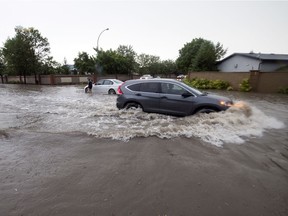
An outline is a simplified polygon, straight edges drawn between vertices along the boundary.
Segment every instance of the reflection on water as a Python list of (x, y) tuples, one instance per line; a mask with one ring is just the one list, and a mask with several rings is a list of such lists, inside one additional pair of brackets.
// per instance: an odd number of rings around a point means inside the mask
[(230, 92), (216, 92), (230, 97), (236, 102), (235, 105), (225, 112), (197, 115), (181, 118), (157, 114), (145, 113), (140, 110), (118, 110), (115, 105), (117, 95), (109, 95), (85, 94), (82, 87), (76, 86), (63, 86), (59, 87), (43, 86), (17, 85), (0, 85), (0, 134), (6, 134), (6, 131), (12, 128), (18, 130), (28, 130), (53, 133), (67, 133), (80, 132), (97, 137), (114, 139), (126, 141), (134, 137), (142, 137), (155, 136), (169, 139), (175, 137), (181, 136), (189, 138), (196, 137), (204, 141), (220, 147), (223, 143), (242, 143), (249, 139), (262, 136), (263, 132), (273, 129), (279, 129), (284, 128), (287, 123), (288, 103), (288, 98), (284, 95), (267, 95), (250, 93)]

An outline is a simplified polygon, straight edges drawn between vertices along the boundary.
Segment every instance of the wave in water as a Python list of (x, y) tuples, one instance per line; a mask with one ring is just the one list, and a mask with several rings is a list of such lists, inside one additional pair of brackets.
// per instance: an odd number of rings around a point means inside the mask
[(8, 128), (26, 129), (36, 131), (56, 133), (67, 133), (80, 132), (100, 138), (108, 138), (117, 140), (128, 141), (132, 138), (137, 137), (142, 137), (155, 136), (168, 139), (181, 136), (189, 138), (196, 137), (204, 141), (220, 147), (225, 143), (244, 143), (246, 139), (262, 136), (263, 132), (270, 129), (279, 129), (285, 127), (283, 123), (275, 118), (266, 114), (257, 107), (245, 102), (238, 102), (232, 107), (224, 112), (197, 115), (180, 118), (164, 115), (143, 112), (139, 109), (135, 110), (118, 110), (115, 105), (116, 96), (104, 96), (84, 94), (82, 89), (74, 88), (60, 87), (58, 88), (48, 88), (44, 91), (26, 91), (24, 96), (22, 92), (2, 91), (0, 95), (2, 97), (1, 110), (2, 122), (0, 129), (3, 131)]
[(247, 138), (262, 136), (263, 132), (267, 129), (276, 129), (283, 128), (284, 124), (275, 118), (267, 116), (259, 109), (243, 102), (239, 102), (225, 112), (214, 113), (197, 115), (181, 118), (174, 117), (156, 114), (150, 114), (144, 113), (140, 110), (119, 111), (109, 115), (96, 115), (85, 125), (87, 134), (99, 137), (109, 138), (126, 141), (134, 137), (142, 137), (155, 136), (168, 139), (181, 136), (189, 138), (192, 137), (197, 137), (202, 140), (217, 146), (221, 146), (225, 143), (244, 143)]

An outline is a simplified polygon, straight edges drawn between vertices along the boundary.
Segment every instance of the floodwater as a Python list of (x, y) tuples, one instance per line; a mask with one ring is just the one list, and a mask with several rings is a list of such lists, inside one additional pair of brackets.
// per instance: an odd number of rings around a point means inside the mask
[(116, 95), (83, 94), (83, 89), (78, 86), (66, 86), (60, 87), (42, 86), (2, 85), (0, 88), (0, 114), (1, 120), (0, 129), (3, 133), (10, 129), (26, 131), (57, 133), (73, 133), (78, 132), (94, 136), (100, 138), (104, 138), (127, 141), (134, 137), (143, 137), (156, 136), (160, 138), (191, 137), (196, 137), (212, 145), (221, 146), (225, 143), (236, 144), (240, 144), (256, 137), (261, 137), (265, 131), (268, 133), (276, 129), (281, 129), (285, 128), (287, 124), (288, 108), (288, 98), (284, 95), (268, 95), (227, 92), (217, 92), (232, 98), (237, 105), (225, 112), (181, 118), (156, 114), (149, 114), (145, 113), (140, 110), (118, 110), (116, 107)]
[(281, 215), (288, 215), (288, 95), (213, 91), (219, 94), (232, 98), (236, 104), (225, 112), (197, 115), (182, 118), (143, 112), (139, 110), (118, 110), (115, 106), (117, 95), (109, 95), (85, 94), (82, 86), (47, 86), (25, 85), (2, 85), (0, 87), (0, 215), (33, 215), (68, 215), (153, 215), (157, 216), (190, 215)]

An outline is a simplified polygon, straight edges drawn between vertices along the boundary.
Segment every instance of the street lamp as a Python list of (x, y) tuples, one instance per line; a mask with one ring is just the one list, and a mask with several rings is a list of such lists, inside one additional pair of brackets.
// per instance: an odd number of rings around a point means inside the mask
[(101, 35), (104, 31), (109, 30), (109, 28), (107, 28), (103, 30), (99, 35), (97, 41), (97, 46), (96, 50), (98, 53), (99, 49), (99, 39)]

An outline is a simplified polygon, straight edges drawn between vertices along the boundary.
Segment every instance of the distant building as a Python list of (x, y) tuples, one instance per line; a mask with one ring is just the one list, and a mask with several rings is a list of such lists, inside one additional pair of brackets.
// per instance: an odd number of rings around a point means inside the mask
[(252, 53), (235, 53), (225, 58), (217, 63), (217, 67), (220, 72), (248, 72), (252, 70), (258, 70), (261, 72), (266, 72), (281, 71), (285, 69), (287, 72), (288, 66), (288, 55), (286, 54), (268, 54), (256, 53), (250, 52)]

